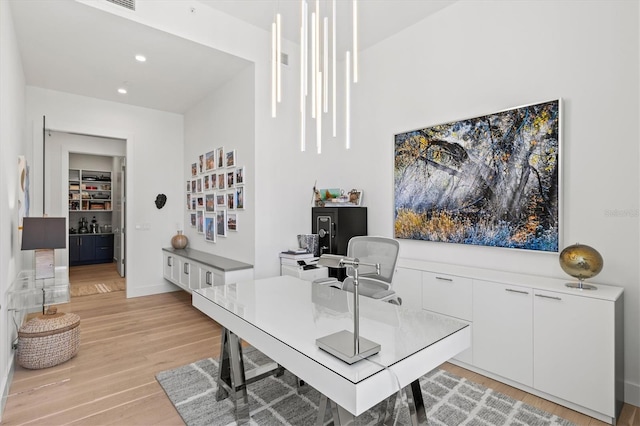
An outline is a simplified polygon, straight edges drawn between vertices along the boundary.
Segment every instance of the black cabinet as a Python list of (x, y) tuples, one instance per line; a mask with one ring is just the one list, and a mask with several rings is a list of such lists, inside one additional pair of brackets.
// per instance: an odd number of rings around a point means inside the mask
[(71, 235), (69, 238), (69, 265), (72, 266), (113, 262), (113, 234), (84, 234), (82, 235)]

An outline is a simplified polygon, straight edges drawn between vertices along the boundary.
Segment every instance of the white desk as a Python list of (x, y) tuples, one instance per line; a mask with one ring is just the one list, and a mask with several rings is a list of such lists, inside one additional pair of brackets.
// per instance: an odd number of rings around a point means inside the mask
[(352, 330), (352, 294), (327, 286), (316, 285), (289, 275), (241, 282), (197, 290), (193, 294), (193, 305), (233, 333), (245, 340), (279, 364), (312, 386), (351, 414), (357, 416), (397, 392), (401, 388), (417, 383), (418, 378), (470, 346), (471, 336), (469, 325), (457, 320), (422, 310), (411, 310), (365, 297), (360, 297), (360, 335), (381, 344), (381, 351), (368, 359), (349, 365), (318, 348), (316, 339), (341, 330)]

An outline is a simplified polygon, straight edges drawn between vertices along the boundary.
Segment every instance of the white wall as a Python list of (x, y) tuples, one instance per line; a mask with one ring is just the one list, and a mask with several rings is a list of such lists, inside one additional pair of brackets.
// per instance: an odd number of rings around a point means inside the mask
[[(563, 211), (562, 236), (565, 246), (577, 242), (591, 245), (599, 250), (605, 261), (604, 270), (594, 281), (625, 287), (625, 372), (627, 384), (626, 400), (640, 406), (640, 345), (638, 329), (640, 306), (638, 261), (640, 257), (638, 217), (639, 197), (639, 133), (638, 2), (604, 1), (585, 2), (564, 1), (548, 2), (461, 1), (361, 54), (361, 82), (354, 87), (354, 149), (345, 160), (359, 156), (357, 169), (341, 186), (358, 175), (366, 179), (363, 187), (369, 211), (369, 233), (391, 236), (393, 231), (393, 135), (400, 132), (493, 112), (529, 103), (562, 98), (564, 107), (562, 121)], [(550, 276), (567, 277), (560, 268), (556, 254), (401, 240), (401, 256), (405, 257)]]
[(25, 155), (24, 123), (25, 111), (25, 79), (16, 39), (11, 10), (7, 2), (0, 1), (0, 94), (0, 167), (0, 248), (0, 399), (0, 420), (3, 412), (13, 367), (13, 352), (11, 348), (11, 342), (17, 335), (7, 304), (6, 291), (22, 267), (20, 252), (20, 240), (21, 234), (18, 230), (18, 208), (17, 204), (18, 186), (18, 173), (17, 160), (19, 155)]
[[(34, 179), (40, 183), (42, 166), (42, 134), (38, 129), (42, 116), (47, 116), (47, 126), (54, 130), (117, 138), (126, 140), (127, 172), (127, 202), (126, 217), (128, 225), (127, 236), (127, 297), (158, 293), (176, 289), (163, 279), (161, 248), (169, 245), (171, 237), (175, 234), (174, 224), (182, 220), (183, 168), (183, 117), (179, 115), (36, 88), (27, 87), (27, 122), (32, 129), (29, 138), (34, 147)], [(39, 212), (42, 208), (42, 184), (34, 193), (34, 209)], [(168, 200), (163, 209), (158, 210), (154, 202), (158, 193), (166, 193)], [(112, 155), (101, 150), (95, 154)]]
[[(191, 177), (191, 164), (198, 162), (199, 156), (223, 146), (225, 153), (235, 149), (237, 166), (245, 166), (244, 200), (245, 210), (228, 210), (238, 216), (238, 232), (229, 231), (226, 237), (218, 237), (216, 243), (206, 242), (203, 234), (198, 234), (196, 228), (192, 228), (189, 223), (189, 214), (196, 211), (188, 211), (183, 207), (185, 214), (183, 226), (184, 232), (189, 239), (189, 247), (253, 264), (254, 260), (255, 220), (255, 161), (254, 74), (253, 65), (249, 66), (227, 83), (210, 94), (185, 114), (185, 163), (182, 170), (184, 186)], [(207, 174), (229, 171), (217, 169)], [(185, 191), (183, 190), (183, 206), (186, 206)], [(215, 192), (229, 193), (227, 190)]]

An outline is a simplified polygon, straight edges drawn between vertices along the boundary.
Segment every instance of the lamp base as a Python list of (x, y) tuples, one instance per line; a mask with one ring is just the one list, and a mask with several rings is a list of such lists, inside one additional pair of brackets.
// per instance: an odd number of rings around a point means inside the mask
[(597, 287), (594, 285), (586, 284), (581, 281), (577, 282), (570, 282), (565, 284), (566, 287), (579, 289), (584, 290), (597, 290)]
[(318, 339), (317, 338), (316, 343), (319, 348), (329, 353), (347, 363), (352, 364), (365, 358), (373, 355), (379, 352), (381, 348), (381, 345), (362, 337), (359, 337), (359, 345), (360, 353), (356, 355), (354, 349), (354, 333), (344, 330)]

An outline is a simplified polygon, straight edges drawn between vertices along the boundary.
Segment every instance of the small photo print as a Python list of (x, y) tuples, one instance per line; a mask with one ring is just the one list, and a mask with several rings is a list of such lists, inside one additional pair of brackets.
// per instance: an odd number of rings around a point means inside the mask
[(227, 173), (227, 188), (232, 188), (235, 186), (234, 183), (235, 172), (233, 170), (228, 172)]
[(197, 212), (196, 210), (196, 224), (197, 232), (200, 233), (204, 233), (204, 213), (202, 210), (198, 210)]
[(195, 179), (191, 181), (191, 191), (192, 193), (196, 193), (197, 191), (197, 180)]
[(187, 208), (188, 210), (191, 209), (191, 194), (190, 193), (186, 194), (187, 196)]
[(197, 199), (197, 209), (204, 209), (204, 197), (202, 196), (198, 196)]
[(217, 212), (216, 213), (216, 233), (218, 236), (222, 236), (226, 237), (226, 210), (222, 210)]
[(243, 209), (245, 208), (244, 203), (244, 187), (237, 187), (235, 193), (236, 191), (236, 208), (239, 209)]
[(215, 158), (215, 151), (210, 151), (205, 154), (205, 170), (207, 171), (214, 170), (216, 165)]
[(192, 163), (191, 170), (191, 175), (193, 176), (197, 176), (198, 172), (198, 170), (197, 163)]
[(198, 167), (199, 174), (204, 172), (204, 154), (203, 154), (199, 156)]
[(244, 185), (244, 166), (236, 168), (235, 173), (235, 184), (236, 186), (240, 185)]
[(190, 223), (191, 227), (196, 227), (197, 220), (196, 217), (196, 213), (194, 212), (192, 213), (190, 213)]
[(213, 190), (217, 189), (217, 173), (216, 175), (215, 173), (210, 175), (210, 181), (211, 189)]
[(204, 218), (205, 240), (211, 242), (216, 242), (216, 218), (212, 216), (205, 216)]
[(208, 191), (210, 188), (210, 177), (209, 175), (205, 175), (203, 179), (203, 186), (205, 191)]
[(197, 201), (196, 198), (197, 198), (194, 194), (191, 198), (191, 210), (196, 210), (196, 205)]
[(216, 206), (218, 207), (222, 207), (222, 208), (226, 206), (226, 202), (225, 195), (223, 194), (216, 194)]
[(235, 213), (228, 213), (227, 216), (227, 229), (230, 231), (237, 231), (237, 216), (239, 216)]
[(222, 147), (216, 149), (217, 167), (217, 168), (221, 168), (225, 167), (224, 148)]
[(234, 167), (236, 163), (236, 151), (234, 150), (232, 150), (226, 153), (226, 167)]
[(216, 189), (226, 189), (226, 184), (225, 186), (226, 180), (225, 182), (226, 177), (225, 173), (221, 173), (217, 175), (218, 179), (218, 188)]
[(186, 184), (186, 191), (187, 193), (191, 192), (191, 180), (188, 180)]
[(196, 192), (200, 193), (201, 191), (202, 193), (202, 178), (197, 178), (196, 183)]
[(206, 194), (205, 197), (205, 211), (208, 212), (214, 212), (215, 210), (215, 194)]
[(230, 211), (231, 210), (235, 209), (235, 192), (230, 192), (232, 193), (227, 193), (227, 207)]

